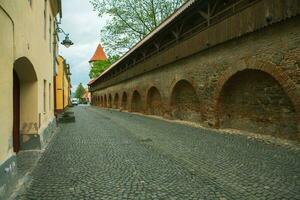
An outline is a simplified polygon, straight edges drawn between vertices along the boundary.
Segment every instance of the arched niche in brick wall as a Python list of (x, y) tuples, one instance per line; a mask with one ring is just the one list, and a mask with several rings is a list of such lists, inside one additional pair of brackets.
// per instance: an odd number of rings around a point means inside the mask
[(113, 100), (114, 104), (113, 102), (113, 108), (119, 108), (119, 96), (117, 92), (114, 97), (114, 102)]
[(198, 122), (201, 120), (200, 105), (200, 103), (195, 89), (191, 83), (186, 80), (179, 80), (175, 85), (172, 90), (170, 101), (170, 104), (171, 114), (173, 118), (183, 120)]
[(107, 107), (107, 97), (105, 93), (104, 98), (103, 107)]
[(112, 97), (110, 93), (108, 96), (108, 100), (107, 107), (110, 108), (112, 107)]
[(142, 112), (143, 108), (142, 98), (141, 97), (140, 93), (136, 90), (135, 90), (132, 95), (131, 102), (131, 111), (134, 112)]
[(103, 96), (101, 96), (100, 99), (100, 106), (103, 107), (103, 103), (104, 99), (103, 101)]
[(162, 116), (163, 114), (163, 107), (161, 99), (161, 95), (159, 91), (156, 87), (153, 86), (148, 90), (147, 95), (147, 113), (151, 115), (157, 115)]
[(92, 99), (92, 105), (95, 105), (95, 96), (93, 96)]
[(125, 92), (123, 92), (121, 102), (121, 109), (125, 110), (129, 109), (127, 107), (128, 102), (127, 104), (127, 93)]
[(214, 104), (215, 114), (216, 126), (222, 128), (231, 128), (266, 134), (270, 134), (277, 137), (299, 140), (299, 112), (297, 103), (299, 99), (295, 85), (284, 72), (274, 65), (269, 63), (258, 62), (252, 68), (245, 65), (238, 68), (231, 68), (224, 72), (219, 81), (215, 91)]

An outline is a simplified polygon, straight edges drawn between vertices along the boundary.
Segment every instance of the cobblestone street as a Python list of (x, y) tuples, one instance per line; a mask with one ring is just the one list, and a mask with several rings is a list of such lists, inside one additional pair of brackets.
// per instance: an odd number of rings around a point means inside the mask
[(221, 200), (232, 199), (300, 199), (300, 161), (299, 152), (281, 147), (249, 139), (244, 136), (222, 134), (207, 130), (128, 113), (95, 108), (78, 106), (73, 109), (76, 117), (76, 123), (63, 124), (43, 154), (32, 174), (32, 181), (24, 193), (19, 195), (17, 199), (60, 199), (121, 199), (184, 199), (217, 199)]

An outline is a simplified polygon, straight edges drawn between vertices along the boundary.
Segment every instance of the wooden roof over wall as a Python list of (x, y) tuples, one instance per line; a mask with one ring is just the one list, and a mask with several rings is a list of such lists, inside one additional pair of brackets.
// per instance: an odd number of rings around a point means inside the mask
[[(131, 49), (115, 63), (98, 77), (93, 82), (89, 84), (92, 90), (105, 87), (112, 84), (113, 80), (118, 76), (122, 76), (129, 69), (142, 64), (152, 66), (157, 65), (161, 66), (177, 59), (185, 57), (197, 52), (210, 48), (215, 45), (245, 34), (251, 32), (293, 16), (300, 14), (300, 1), (296, 0), (189, 0), (172, 15)], [(190, 48), (182, 48), (178, 55), (172, 57), (165, 53), (169, 49), (175, 46), (187, 46)], [(160, 64), (147, 62), (153, 57), (159, 57), (159, 54), (166, 54), (160, 59), (155, 59), (160, 61)], [(127, 79), (132, 76), (124, 75)]]

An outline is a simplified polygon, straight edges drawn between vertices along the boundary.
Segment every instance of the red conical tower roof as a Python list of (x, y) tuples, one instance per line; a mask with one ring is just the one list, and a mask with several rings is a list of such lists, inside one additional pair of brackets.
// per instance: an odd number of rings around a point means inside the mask
[(99, 44), (93, 56), (90, 60), (89, 62), (99, 61), (103, 60), (107, 60), (107, 57), (101, 45), (102, 44)]

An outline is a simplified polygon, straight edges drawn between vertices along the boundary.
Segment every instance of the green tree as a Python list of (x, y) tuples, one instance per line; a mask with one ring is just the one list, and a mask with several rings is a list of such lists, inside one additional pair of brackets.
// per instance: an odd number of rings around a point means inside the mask
[(92, 62), (91, 67), (89, 74), (89, 77), (92, 79), (97, 77), (103, 72), (112, 64), (117, 60), (119, 59), (119, 56), (115, 55), (116, 56), (109, 57), (109, 59), (108, 60), (104, 60)]
[(75, 93), (75, 98), (77, 98), (81, 99), (85, 92), (85, 88), (83, 86), (81, 82), (77, 87)]
[(92, 79), (97, 77), (110, 66), (110, 63), (107, 59), (106, 61), (102, 60), (100, 61), (96, 61), (91, 64), (91, 68), (89, 73), (89, 77)]
[(104, 15), (110, 18), (105, 27), (101, 30), (102, 42), (109, 56), (110, 55), (120, 55), (125, 52), (161, 23), (164, 19), (174, 12), (185, 0), (90, 0), (90, 2), (93, 6), (95, 11), (97, 11), (100, 17)]

